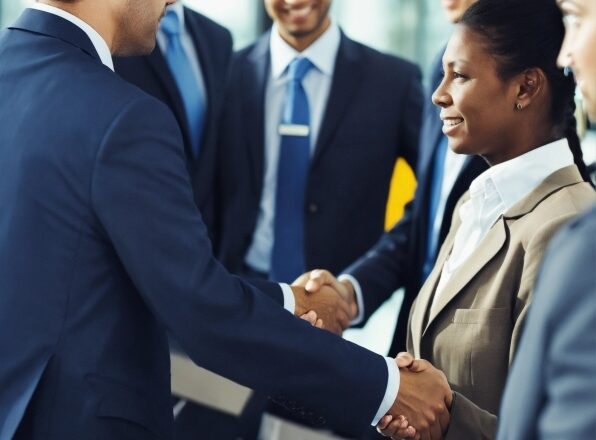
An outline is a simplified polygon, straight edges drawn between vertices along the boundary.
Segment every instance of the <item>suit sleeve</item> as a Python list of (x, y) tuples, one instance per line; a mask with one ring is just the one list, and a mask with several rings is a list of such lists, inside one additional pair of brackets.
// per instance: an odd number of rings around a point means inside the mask
[(400, 105), (402, 106), (400, 128), (401, 137), (399, 145), (401, 151), (400, 155), (403, 156), (413, 170), (417, 170), (417, 165), (422, 117), (424, 94), (421, 79), (421, 73), (418, 67), (412, 65), (412, 72), (409, 76), (409, 80), (405, 88), (404, 98)]
[(321, 330), (312, 327), (296, 318), (254, 287), (229, 274), (212, 255), (210, 243), (193, 199), (179, 131), (171, 114), (164, 105), (150, 98), (136, 99), (116, 117), (97, 152), (91, 187), (91, 198), (95, 214), (124, 269), (147, 305), (197, 364), (247, 386), (278, 395), (287, 395), (305, 404), (330, 422), (352, 432), (359, 432), (370, 424), (386, 392), (388, 376), (384, 358)]

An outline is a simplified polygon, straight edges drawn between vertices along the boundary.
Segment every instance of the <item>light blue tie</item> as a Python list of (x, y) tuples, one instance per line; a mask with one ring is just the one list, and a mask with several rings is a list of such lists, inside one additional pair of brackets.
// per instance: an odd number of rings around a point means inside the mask
[(429, 205), (428, 210), (427, 233), (427, 245), (425, 259), (423, 269), (423, 279), (420, 281), (424, 282), (432, 270), (435, 262), (439, 236), (434, 232), (434, 224), (441, 195), (444, 172), (444, 167), (445, 159), (448, 147), (448, 140), (446, 136), (442, 135), (434, 154), (431, 181), (431, 188)]
[(171, 72), (175, 80), (183, 102), (187, 120), (192, 148), (192, 153), (196, 159), (199, 155), (205, 116), (204, 100), (196, 78), (187, 55), (182, 46), (180, 37), (181, 29), (181, 24), (178, 16), (175, 11), (169, 10), (161, 22), (161, 29), (166, 36), (168, 41), (165, 57)]
[(303, 79), (313, 65), (307, 58), (296, 58), (290, 64), (288, 70), (289, 82), (287, 88), (282, 121), (279, 127), (281, 142), (278, 169), (274, 225), (274, 241), (271, 264), (270, 279), (282, 282), (290, 282), (305, 271), (304, 244), (305, 191), (310, 159), (310, 120), (308, 100), (302, 84)]

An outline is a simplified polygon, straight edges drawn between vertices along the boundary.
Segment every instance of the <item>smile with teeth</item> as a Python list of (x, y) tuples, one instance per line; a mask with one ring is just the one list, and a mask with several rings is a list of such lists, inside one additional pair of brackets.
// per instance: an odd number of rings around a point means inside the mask
[(463, 122), (463, 118), (455, 118), (451, 119), (447, 119), (443, 121), (443, 124), (447, 127), (451, 127), (456, 126), (462, 123)]
[(307, 4), (298, 8), (287, 7), (285, 8), (285, 12), (293, 16), (298, 17), (306, 16), (312, 11), (313, 7), (311, 4)]

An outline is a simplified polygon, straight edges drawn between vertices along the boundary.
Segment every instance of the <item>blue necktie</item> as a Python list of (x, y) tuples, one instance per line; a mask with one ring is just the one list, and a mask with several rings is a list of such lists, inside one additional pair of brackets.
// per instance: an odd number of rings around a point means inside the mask
[(422, 282), (424, 282), (432, 270), (434, 266), (436, 256), (438, 240), (438, 234), (434, 234), (434, 224), (441, 195), (444, 171), (444, 167), (445, 159), (448, 147), (448, 141), (447, 137), (442, 135), (434, 155), (431, 182), (431, 188), (429, 205), (428, 209), (427, 236), (427, 241), (426, 256), (423, 268), (423, 277)]
[(307, 58), (296, 58), (290, 64), (288, 70), (289, 82), (287, 88), (282, 122), (279, 127), (281, 140), (278, 168), (274, 228), (274, 241), (272, 255), (270, 277), (273, 281), (290, 282), (305, 271), (304, 246), (304, 225), (305, 193), (310, 157), (310, 120), (308, 100), (301, 81), (313, 66)]
[(165, 57), (171, 72), (175, 80), (183, 102), (188, 124), (193, 156), (197, 158), (199, 154), (201, 140), (205, 114), (204, 101), (194, 73), (187, 55), (182, 46), (180, 37), (181, 29), (181, 24), (176, 12), (169, 10), (161, 22), (161, 29), (166, 36), (168, 41)]

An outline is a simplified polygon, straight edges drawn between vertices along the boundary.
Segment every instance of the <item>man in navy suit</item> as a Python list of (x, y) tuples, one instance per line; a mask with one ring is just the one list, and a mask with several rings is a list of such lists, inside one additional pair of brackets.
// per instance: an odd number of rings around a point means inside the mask
[(149, 53), (154, 47), (158, 22), (171, 0), (58, 1), (44, 0), (27, 9), (15, 24), (0, 34), (0, 242), (0, 323), (0, 439), (81, 439), (91, 436), (114, 439), (171, 439), (172, 423), (167, 331), (171, 332), (195, 362), (240, 383), (279, 396), (290, 396), (294, 410), (312, 414), (321, 423), (342, 424), (357, 433), (386, 412), (405, 415), (417, 429), (437, 439), (448, 420), (449, 389), (443, 374), (431, 368), (422, 373), (398, 372), (396, 361), (373, 354), (291, 316), (314, 308), (333, 329), (344, 319), (330, 310), (343, 304), (330, 291), (321, 302), (299, 288), (261, 282), (258, 289), (229, 274), (211, 255), (210, 243), (193, 198), (180, 131), (168, 107), (114, 75), (111, 55)]
[[(227, 29), (204, 16), (177, 2), (169, 7), (168, 11), (180, 24), (180, 37), (194, 76), (190, 84), (181, 84), (172, 72), (172, 67), (167, 58), (168, 42), (168, 34), (162, 28), (158, 33), (158, 43), (150, 55), (134, 57), (114, 57), (115, 71), (125, 79), (166, 104), (172, 111), (182, 132), (195, 200), (211, 238), (215, 237), (217, 224), (214, 219), (214, 207), (213, 192), (216, 151), (216, 128), (223, 102), (223, 97), (232, 51), (232, 37)], [(183, 98), (184, 94), (191, 93), (198, 88), (198, 97), (203, 108), (203, 121), (193, 121), (202, 124), (202, 135), (198, 145), (194, 145), (189, 126), (190, 122)]]
[(596, 259), (596, 206), (588, 212), (564, 227), (552, 241), (543, 263), (540, 276), (537, 281), (532, 305), (504, 393), (499, 420), (498, 439), (506, 440), (521, 439), (587, 439), (596, 436), (596, 275), (594, 271)]
[[(219, 197), (222, 223), (217, 255), (230, 271), (290, 282), (307, 269), (324, 266), (339, 271), (369, 248), (383, 232), (386, 206), (392, 172), (398, 156), (404, 157), (413, 168), (416, 163), (422, 104), (422, 94), (419, 68), (399, 58), (381, 53), (348, 38), (328, 16), (331, 0), (286, 2), (281, 0), (265, 0), (265, 7), (275, 25), (254, 44), (238, 53), (233, 58), (229, 95), (222, 122)], [(309, 122), (299, 126), (305, 133), (288, 131), (288, 125), (284, 122), (292, 64), (305, 58), (311, 66), (301, 82), (308, 102)], [(282, 144), (290, 136), (305, 138), (306, 157), (300, 185), (280, 195), (281, 179), (299, 165), (285, 163)], [(301, 261), (281, 275), (275, 266), (296, 257), (297, 252), (277, 252), (278, 244), (294, 236)], [(278, 204), (298, 200), (294, 211), (282, 211)], [(298, 220), (295, 230), (279, 231), (296, 216)]]

